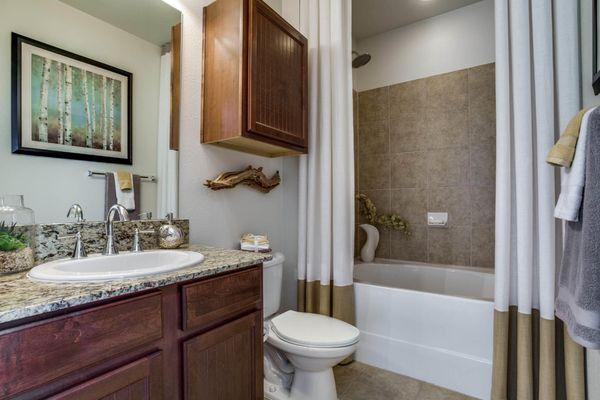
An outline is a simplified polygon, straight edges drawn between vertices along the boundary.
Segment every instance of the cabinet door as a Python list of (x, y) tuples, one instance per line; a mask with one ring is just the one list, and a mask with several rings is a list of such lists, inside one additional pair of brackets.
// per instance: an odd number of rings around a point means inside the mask
[(262, 312), (258, 311), (191, 339), (184, 343), (184, 390), (186, 400), (240, 400), (263, 399), (262, 340)]
[(271, 140), (276, 144), (285, 143), (299, 149), (306, 150), (307, 144), (307, 40), (287, 22), (261, 0), (249, 0), (248, 89), (248, 136), (256, 135), (263, 139)]
[(47, 400), (158, 400), (163, 398), (162, 393), (162, 360), (161, 353), (158, 352), (83, 383), (50, 398)]

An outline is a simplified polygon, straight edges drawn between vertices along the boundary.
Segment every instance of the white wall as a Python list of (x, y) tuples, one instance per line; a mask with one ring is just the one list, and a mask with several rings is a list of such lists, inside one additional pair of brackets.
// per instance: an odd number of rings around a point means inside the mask
[[(600, 105), (600, 96), (595, 96), (592, 87), (592, 61), (593, 57), (592, 28), (592, 0), (582, 0), (580, 3), (581, 44), (581, 66), (583, 107), (590, 107)], [(600, 351), (587, 350), (587, 355), (588, 367), (587, 365), (588, 387), (588, 400), (600, 400), (600, 380), (597, 379), (600, 375)]]
[(389, 85), (494, 62), (494, 0), (485, 0), (480, 2), (437, 16), (367, 38), (357, 41), (357, 52), (369, 52), (373, 58), (368, 64), (355, 70), (357, 90), (362, 91)]
[[(190, 218), (190, 238), (192, 242), (230, 248), (237, 247), (240, 236), (247, 232), (268, 234), (274, 250), (284, 252), (288, 260), (285, 265), (284, 306), (295, 307), (295, 283), (297, 212), (297, 158), (266, 158), (202, 144), (200, 140), (201, 118), (202, 34), (202, 7), (211, 1), (184, 0), (172, 1), (183, 12), (181, 131), (180, 154), (180, 217)], [(213, 191), (203, 186), (203, 182), (223, 172), (244, 168), (249, 165), (262, 166), (268, 176), (280, 170), (283, 183), (267, 195), (243, 186), (231, 190)], [(277, 10), (281, 10), (281, 0), (269, 2)]]
[[(88, 220), (103, 220), (104, 208), (104, 180), (89, 178), (86, 174), (87, 169), (110, 170), (122, 168), (145, 174), (156, 174), (156, 142), (160, 56), (160, 48), (56, 0), (0, 0), (0, 193), (24, 194), (27, 205), (33, 208), (38, 222), (55, 222), (64, 220), (67, 209), (74, 202), (79, 202), (83, 207)], [(11, 36), (12, 31), (78, 54), (109, 64), (133, 73), (133, 126), (134, 164), (132, 168), (110, 164), (11, 154), (11, 67)], [(156, 185), (152, 183), (142, 183), (143, 209), (156, 210)]]

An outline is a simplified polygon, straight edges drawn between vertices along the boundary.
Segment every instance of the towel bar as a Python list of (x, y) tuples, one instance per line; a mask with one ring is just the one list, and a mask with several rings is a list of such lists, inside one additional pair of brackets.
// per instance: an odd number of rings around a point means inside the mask
[[(104, 172), (88, 170), (88, 175), (89, 177), (94, 176), (107, 176), (105, 175), (111, 172)], [(142, 180), (146, 180), (148, 181), (155, 182), (157, 181), (157, 177), (153, 175), (138, 175)]]

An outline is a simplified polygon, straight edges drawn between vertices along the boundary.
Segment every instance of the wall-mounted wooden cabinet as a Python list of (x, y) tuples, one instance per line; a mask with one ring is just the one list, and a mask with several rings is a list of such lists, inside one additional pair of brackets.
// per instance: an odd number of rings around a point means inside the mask
[(272, 157), (308, 153), (307, 131), (308, 125), (307, 39), (261, 0), (217, 0), (204, 9), (204, 54), (202, 142), (214, 144), (241, 151)]

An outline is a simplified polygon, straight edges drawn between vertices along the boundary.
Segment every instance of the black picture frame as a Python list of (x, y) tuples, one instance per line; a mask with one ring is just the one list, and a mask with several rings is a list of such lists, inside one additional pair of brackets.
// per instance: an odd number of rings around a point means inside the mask
[(594, 93), (597, 96), (600, 92), (600, 72), (598, 69), (598, 39), (598, 17), (597, 19), (598, 11), (598, 0), (593, 0), (592, 7), (592, 33), (593, 37), (592, 44), (593, 48), (592, 55), (593, 53), (592, 66), (592, 85)]
[[(133, 160), (132, 90), (133, 82), (133, 74), (115, 67), (68, 51), (13, 32), (12, 31), (11, 60), (11, 119), (12, 153), (48, 157), (109, 163), (133, 165)], [(77, 153), (25, 147), (22, 140), (22, 95), (21, 91), (22, 75), (21, 69), (22, 65), (22, 47), (23, 43), (84, 63), (121, 75), (127, 79), (127, 131), (126, 135), (127, 141), (127, 158)]]

